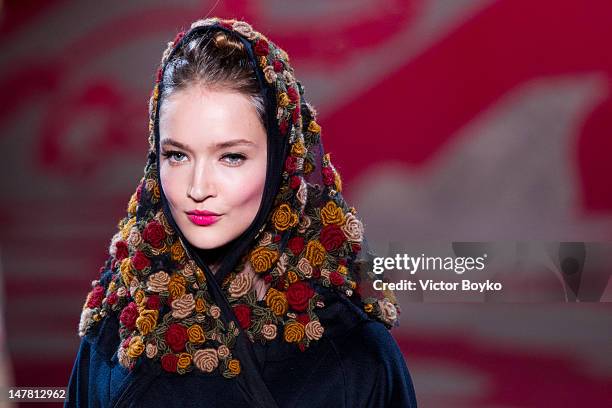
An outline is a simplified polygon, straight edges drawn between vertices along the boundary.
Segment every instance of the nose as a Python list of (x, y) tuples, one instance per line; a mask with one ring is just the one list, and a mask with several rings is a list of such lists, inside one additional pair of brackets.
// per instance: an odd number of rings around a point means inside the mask
[(195, 201), (200, 202), (210, 197), (214, 197), (217, 193), (216, 184), (214, 180), (214, 175), (212, 169), (208, 168), (205, 163), (199, 163), (194, 168), (191, 177), (191, 182), (187, 190), (187, 196)]

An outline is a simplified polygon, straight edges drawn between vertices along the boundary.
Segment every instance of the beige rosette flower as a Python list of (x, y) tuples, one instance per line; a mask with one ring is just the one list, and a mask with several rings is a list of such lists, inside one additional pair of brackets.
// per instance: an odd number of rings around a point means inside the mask
[(219, 358), (223, 358), (223, 359), (231, 356), (231, 353), (228, 347), (224, 345), (220, 345), (217, 349), (217, 353)]
[(213, 348), (207, 348), (200, 350), (196, 351), (193, 358), (193, 362), (195, 366), (199, 369), (204, 372), (211, 372), (217, 368), (218, 364), (218, 357), (217, 350)]
[(122, 236), (120, 232), (117, 232), (112, 238), (108, 249), (109, 253), (112, 257), (116, 257), (116, 243), (122, 240)]
[(170, 276), (164, 271), (159, 271), (149, 276), (147, 283), (147, 290), (154, 292), (159, 293), (167, 290), (170, 280)]
[(284, 252), (280, 257), (278, 263), (277, 261), (276, 269), (281, 276), (285, 274), (287, 265), (288, 265), (289, 259), (288, 255)]
[(172, 301), (171, 305), (172, 309), (172, 316), (177, 319), (184, 318), (188, 316), (194, 311), (195, 307), (195, 301), (191, 293), (182, 296)]
[(183, 274), (187, 277), (189, 277), (193, 275), (198, 269), (197, 265), (196, 265), (195, 261), (191, 260), (187, 261), (183, 270)]
[(209, 310), (210, 315), (214, 318), (217, 319), (220, 317), (220, 308), (217, 306), (211, 306)]
[(269, 65), (265, 67), (263, 71), (264, 75), (265, 78), (268, 83), (272, 84), (276, 81), (277, 77), (277, 75), (272, 66)]
[(125, 368), (129, 368), (131, 362), (131, 358), (128, 355), (127, 349), (120, 347), (118, 351), (118, 360), (121, 366)]
[(93, 320), (92, 319), (93, 309), (92, 309), (85, 307), (82, 311), (80, 318), (79, 326), (78, 331), (79, 336), (82, 337), (86, 334), (86, 330)]
[(317, 340), (321, 338), (324, 331), (323, 327), (318, 320), (314, 320), (307, 323), (305, 327), (305, 332), (308, 339), (313, 340)]
[(346, 218), (346, 222), (341, 228), (346, 237), (348, 241), (355, 242), (359, 243), (362, 242), (363, 236), (363, 231), (364, 231), (362, 222), (356, 217), (353, 214), (349, 213)]
[(251, 290), (252, 286), (252, 275), (245, 271), (241, 271), (243, 272), (238, 273), (234, 279), (231, 283), (228, 289), (231, 297), (238, 298), (246, 294)]
[(127, 239), (129, 245), (135, 247), (139, 247), (142, 243), (142, 238), (140, 233), (137, 227), (133, 227), (130, 232)]
[(311, 218), (305, 215), (301, 217), (298, 227), (298, 231), (299, 233), (303, 233), (309, 228), (311, 224)]
[(397, 319), (397, 310), (394, 304), (389, 301), (389, 300), (385, 298), (377, 301), (381, 311), (382, 319), (386, 322), (391, 325), (395, 323)]
[(273, 340), (277, 335), (277, 326), (273, 324), (264, 324), (261, 330), (261, 333), (264, 338), (268, 340)]
[(157, 350), (158, 352), (157, 346), (153, 343), (148, 343), (146, 346), (146, 356), (149, 358), (154, 358), (157, 354)]
[(256, 34), (253, 29), (251, 25), (245, 22), (241, 21), (238, 21), (233, 23), (232, 28), (237, 32), (241, 34), (245, 37), (250, 40), (254, 40), (256, 38)]
[(272, 234), (269, 232), (265, 232), (262, 236), (259, 242), (259, 245), (262, 246), (267, 246), (272, 243)]
[(306, 277), (309, 278), (312, 276), (312, 267), (309, 262), (306, 258), (300, 258), (300, 259), (297, 265), (298, 270)]
[[(307, 190), (308, 188), (306, 183), (304, 179), (302, 179), (300, 185), (296, 194), (296, 197), (302, 208), (305, 206), (307, 199)], [(302, 227), (302, 222), (300, 219), (299, 229), (303, 228)]]
[(212, 17), (213, 18), (200, 19), (191, 24), (190, 28), (193, 29), (193, 28), (207, 26), (215, 24), (218, 20), (218, 18)]

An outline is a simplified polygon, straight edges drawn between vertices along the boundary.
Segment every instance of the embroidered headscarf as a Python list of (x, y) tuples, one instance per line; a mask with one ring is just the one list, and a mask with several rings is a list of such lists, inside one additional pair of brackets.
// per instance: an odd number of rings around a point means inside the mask
[[(118, 317), (120, 342), (117, 351), (119, 363), (131, 371), (142, 360), (159, 363), (164, 371), (181, 374), (196, 370), (206, 373), (218, 373), (227, 378), (238, 376), (245, 367), (238, 349), (241, 338), (264, 343), (279, 338), (303, 351), (324, 336), (326, 328), (318, 317), (332, 294), (353, 305), (357, 312), (380, 321), (390, 328), (397, 324), (398, 306), (391, 292), (374, 291), (372, 287), (373, 274), (367, 267), (363, 226), (355, 210), (343, 200), (341, 177), (323, 148), (315, 110), (304, 100), (304, 88), (295, 78), (287, 53), (245, 22), (212, 18), (195, 22), (187, 32), (180, 33), (164, 52), (150, 101), (149, 150), (143, 176), (129, 202), (126, 216), (121, 220), (109, 246), (109, 256), (85, 301), (79, 327), (80, 337), (94, 332), (103, 320), (113, 313)], [(268, 154), (266, 184), (260, 209), (250, 227), (232, 244), (217, 272), (213, 275), (197, 250), (187, 242), (172, 217), (160, 183), (159, 166), (159, 111), (164, 88), (164, 71), (178, 50), (195, 37), (220, 31), (236, 35), (244, 45), (265, 99)], [(251, 275), (243, 271), (245, 262), (270, 285), (263, 300), (257, 300)]]

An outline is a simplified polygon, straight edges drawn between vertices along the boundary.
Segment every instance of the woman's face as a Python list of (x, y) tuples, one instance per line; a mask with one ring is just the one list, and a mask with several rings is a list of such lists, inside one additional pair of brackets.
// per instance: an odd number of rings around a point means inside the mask
[(261, 123), (255, 108), (246, 95), (224, 90), (214, 90), (198, 85), (191, 85), (172, 94), (163, 101), (160, 116), (160, 178), (173, 217), (186, 239), (194, 246), (201, 249), (214, 249), (226, 244), (239, 236), (250, 226), (259, 209), (265, 185), (267, 156), (267, 138), (265, 129)]

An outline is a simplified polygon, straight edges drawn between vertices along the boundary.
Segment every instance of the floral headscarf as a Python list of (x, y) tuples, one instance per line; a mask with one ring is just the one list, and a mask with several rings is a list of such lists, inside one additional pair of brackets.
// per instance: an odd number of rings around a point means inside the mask
[[(245, 22), (212, 18), (195, 22), (187, 33), (180, 33), (164, 52), (157, 80), (150, 101), (149, 154), (143, 177), (129, 202), (126, 217), (121, 220), (109, 248), (110, 255), (84, 304), (79, 329), (80, 337), (94, 332), (102, 320), (113, 313), (118, 317), (120, 342), (117, 353), (120, 364), (131, 370), (142, 360), (151, 360), (160, 364), (164, 371), (182, 374), (195, 370), (207, 373), (218, 373), (228, 378), (238, 376), (244, 368), (236, 351), (237, 340), (244, 333), (251, 342), (267, 342), (279, 338), (304, 350), (323, 336), (326, 329), (319, 318), (330, 293), (345, 299), (364, 315), (382, 322), (389, 328), (396, 324), (399, 311), (392, 293), (374, 291), (371, 286), (372, 276), (358, 256), (364, 243), (363, 227), (354, 207), (349, 207), (343, 198), (341, 178), (323, 148), (314, 109), (305, 101), (303, 87), (295, 78), (286, 53)], [(264, 203), (250, 229), (242, 236), (225, 265), (213, 276), (177, 227), (167, 207), (159, 178), (159, 110), (165, 66), (176, 50), (192, 37), (213, 30), (235, 33), (246, 46), (267, 102), (269, 147), (278, 149), (270, 157), (267, 184), (269, 199)], [(270, 286), (263, 300), (258, 301), (252, 286), (252, 277), (241, 268), (248, 261)]]

